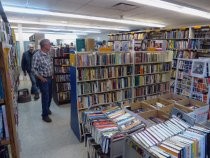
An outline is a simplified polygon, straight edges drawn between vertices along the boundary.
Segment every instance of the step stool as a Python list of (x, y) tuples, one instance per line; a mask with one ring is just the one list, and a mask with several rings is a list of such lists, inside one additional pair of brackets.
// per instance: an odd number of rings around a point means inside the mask
[(32, 101), (31, 100), (31, 96), (28, 89), (24, 88), (26, 89), (22, 89), (18, 90), (18, 103), (24, 103)]

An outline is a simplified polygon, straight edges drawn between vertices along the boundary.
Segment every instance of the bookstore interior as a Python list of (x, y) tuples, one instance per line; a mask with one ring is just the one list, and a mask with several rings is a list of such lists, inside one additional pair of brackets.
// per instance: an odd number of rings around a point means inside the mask
[(36, 49), (40, 49), (39, 42), (47, 37), (51, 42), (50, 56), (53, 64), (52, 100), (60, 109), (64, 105), (69, 105), (70, 121), (67, 125), (79, 142), (84, 145), (87, 158), (210, 158), (210, 68), (210, 1), (204, 0), (178, 0), (174, 1), (164, 0), (74, 0), (48, 0), (44, 1), (32, 0), (17, 1), (13, 0), (1, 0), (0, 5), (0, 137), (0, 158), (26, 158), (20, 156), (20, 140), (18, 136), (19, 108), (23, 102), (34, 102), (27, 89), (20, 89), (22, 71), (20, 67), (22, 53), (27, 50), (28, 44), (33, 44)]

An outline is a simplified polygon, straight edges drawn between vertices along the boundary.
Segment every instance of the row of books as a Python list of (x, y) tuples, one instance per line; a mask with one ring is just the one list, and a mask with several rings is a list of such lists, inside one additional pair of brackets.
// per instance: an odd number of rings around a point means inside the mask
[[(120, 132), (117, 126), (113, 121), (109, 120), (107, 116), (100, 110), (94, 110), (92, 111), (87, 111), (83, 112), (83, 125), (87, 132), (91, 133), (91, 136), (96, 144), (100, 145), (101, 149), (102, 149), (102, 153), (106, 153), (106, 155), (109, 151), (109, 146), (111, 142), (111, 139), (115, 134)], [(89, 153), (89, 150), (88, 151)]]
[(164, 73), (166, 74), (162, 73), (164, 74), (156, 74), (141, 76), (135, 76), (135, 82), (134, 80), (135, 86), (143, 86), (151, 84), (155, 84), (163, 82), (167, 82), (170, 81), (170, 73)]
[(118, 66), (104, 67), (88, 68), (80, 69), (76, 70), (78, 71), (78, 79), (79, 81), (92, 80), (103, 79), (114, 78), (121, 77), (125, 77), (132, 74), (132, 68), (134, 68), (130, 65), (126, 66)]
[(210, 30), (208, 29), (204, 29), (206, 30), (195, 30), (194, 33), (194, 37), (196, 38), (200, 38), (209, 39), (210, 37)]
[(70, 101), (70, 91), (66, 91), (68, 92), (61, 92), (57, 93), (58, 102), (61, 102)]
[(185, 29), (187, 30), (178, 30), (164, 31), (154, 32), (156, 31), (146, 32), (141, 32), (131, 33), (119, 34), (113, 35), (109, 35), (109, 40), (112, 41), (130, 40), (141, 40), (146, 38), (153, 39), (188, 39), (189, 35), (189, 29)]
[(167, 42), (167, 49), (186, 49), (191, 48), (189, 46), (189, 42), (185, 40), (183, 41), (169, 40)]
[(92, 52), (94, 53), (78, 54), (77, 55), (77, 66), (79, 67), (92, 66), (109, 65), (125, 64), (129, 64), (132, 63), (131, 54), (131, 53), (118, 52), (105, 54), (101, 53), (101, 54), (97, 52)]
[(76, 50), (72, 48), (71, 48), (68, 46), (64, 47), (56, 48), (54, 48), (50, 51), (53, 51), (54, 57), (67, 57), (68, 59), (69, 55), (68, 53), (72, 53)]
[(183, 71), (187, 74), (191, 74), (192, 65), (192, 61), (188, 60), (190, 61), (186, 60), (179, 60), (178, 65), (177, 64), (178, 69), (184, 70)]
[(135, 63), (139, 63), (139, 64), (143, 63), (152, 62), (166, 62), (170, 61), (169, 57), (170, 53), (168, 52), (136, 52), (135, 57)]
[(127, 88), (131, 88), (132, 86), (132, 78), (130, 77), (124, 77), (122, 78), (114, 79), (98, 81), (96, 82), (90, 82), (78, 83), (77, 88), (77, 92), (79, 96), (82, 95), (86, 95), (92, 93), (100, 93), (104, 92), (105, 93), (108, 91), (113, 91)]
[(186, 30), (174, 30), (165, 32), (165, 39), (188, 39), (189, 35), (189, 30), (188, 29)]
[(136, 128), (135, 129), (135, 130), (140, 129), (145, 127), (145, 126), (141, 121), (130, 114), (124, 111), (124, 110), (117, 106), (112, 106), (114, 107), (107, 108), (101, 111), (90, 111), (84, 112), (83, 116), (84, 120), (84, 126), (88, 128), (90, 132), (92, 137), (94, 138), (95, 142), (101, 146), (103, 153), (108, 153), (110, 148), (110, 144), (113, 142), (125, 137), (121, 132), (125, 133), (125, 131), (128, 132), (132, 132), (132, 129)]
[(7, 118), (5, 105), (0, 105), (0, 141), (4, 139), (5, 140), (9, 140), (9, 134), (8, 127)]
[(207, 64), (208, 60), (207, 59), (203, 60), (199, 59), (192, 59), (188, 60), (180, 59), (182, 60), (178, 60), (178, 65), (177, 67), (179, 68), (176, 73), (177, 73), (175, 85), (175, 93), (184, 95), (203, 102), (208, 103), (209, 103), (209, 82), (207, 76), (208, 78), (208, 68)]
[(109, 39), (110, 41), (114, 41), (129, 40), (133, 40), (133, 39), (137, 40), (141, 40), (145, 38), (146, 36), (146, 34), (144, 33), (142, 33), (138, 32), (140, 33), (128, 34), (130, 33), (124, 34), (119, 34), (113, 35), (109, 35)]
[(54, 65), (56, 66), (69, 65), (70, 65), (70, 63), (69, 59), (54, 59)]
[(56, 83), (56, 92), (60, 92), (69, 91), (71, 90), (70, 83), (68, 82), (66, 83)]
[(118, 107), (113, 107), (115, 108), (111, 108), (103, 111), (108, 117), (109, 118), (118, 125), (118, 126), (121, 132), (122, 131), (130, 131), (129, 134), (131, 131), (131, 130), (135, 128), (136, 129), (140, 129), (146, 126), (145, 125), (145, 124), (137, 118), (131, 114), (126, 112), (120, 108)]
[(58, 82), (69, 82), (70, 80), (70, 75), (69, 74), (65, 74), (63, 75), (56, 75), (55, 77), (55, 81)]
[(208, 103), (209, 95), (208, 97), (209, 87), (208, 79), (206, 78), (199, 78), (195, 77), (193, 81), (192, 96), (192, 98), (203, 102)]
[(149, 95), (155, 95), (163, 93), (169, 91), (169, 83), (162, 83), (160, 84), (150, 85), (142, 87), (135, 88), (134, 92), (134, 96), (137, 97), (143, 97)]
[(83, 108), (88, 108), (93, 107), (97, 105), (109, 104), (111, 103), (118, 102), (122, 102), (124, 100), (128, 100), (132, 98), (132, 90), (130, 89), (125, 89), (127, 90), (123, 90), (117, 91), (109, 92), (101, 94), (95, 94), (84, 96), (79, 96), (77, 100), (77, 103), (78, 107)]
[(174, 54), (173, 58), (176, 58), (174, 59), (178, 58), (193, 59), (197, 57), (197, 52), (196, 51), (188, 50), (174, 50), (173, 53)]
[(145, 74), (154, 73), (159, 73), (166, 72), (171, 70), (171, 63), (162, 63), (160, 64), (156, 64), (140, 65), (135, 65), (135, 74), (143, 74), (141, 75)]
[(54, 70), (55, 75), (56, 74), (69, 73), (69, 67), (56, 67), (55, 65)]
[(149, 152), (153, 155), (158, 157), (165, 158), (175, 157), (184, 158), (190, 157), (203, 158), (209, 157), (209, 143), (210, 130), (204, 127), (196, 125), (191, 126), (177, 117), (173, 117), (175, 118), (172, 118), (167, 121), (158, 124), (148, 128), (144, 131), (133, 134), (132, 137), (136, 142), (142, 146), (146, 147)]

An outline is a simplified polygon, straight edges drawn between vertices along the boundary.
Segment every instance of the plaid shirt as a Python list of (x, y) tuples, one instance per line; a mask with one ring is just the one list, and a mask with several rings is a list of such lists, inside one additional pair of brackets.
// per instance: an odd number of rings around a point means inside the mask
[(38, 51), (33, 55), (32, 64), (32, 71), (36, 76), (41, 75), (43, 77), (48, 77), (52, 76), (53, 70), (52, 66), (53, 62), (52, 61), (52, 57), (49, 55), (45, 53), (40, 50)]

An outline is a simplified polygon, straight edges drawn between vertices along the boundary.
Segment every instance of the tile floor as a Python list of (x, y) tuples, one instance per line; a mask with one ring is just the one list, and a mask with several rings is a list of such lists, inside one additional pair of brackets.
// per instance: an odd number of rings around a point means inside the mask
[[(84, 146), (84, 144), (79, 142), (70, 128), (70, 105), (57, 106), (53, 101), (51, 106), (52, 116), (51, 114), (52, 123), (46, 123), (42, 121), (41, 116), (41, 99), (34, 101), (32, 97), (32, 101), (27, 103), (19, 104), (19, 120), (18, 131), (20, 142), (20, 158), (86, 158), (86, 149)], [(30, 83), (28, 78), (22, 78), (21, 85), (20, 83), (20, 88), (30, 87)]]

